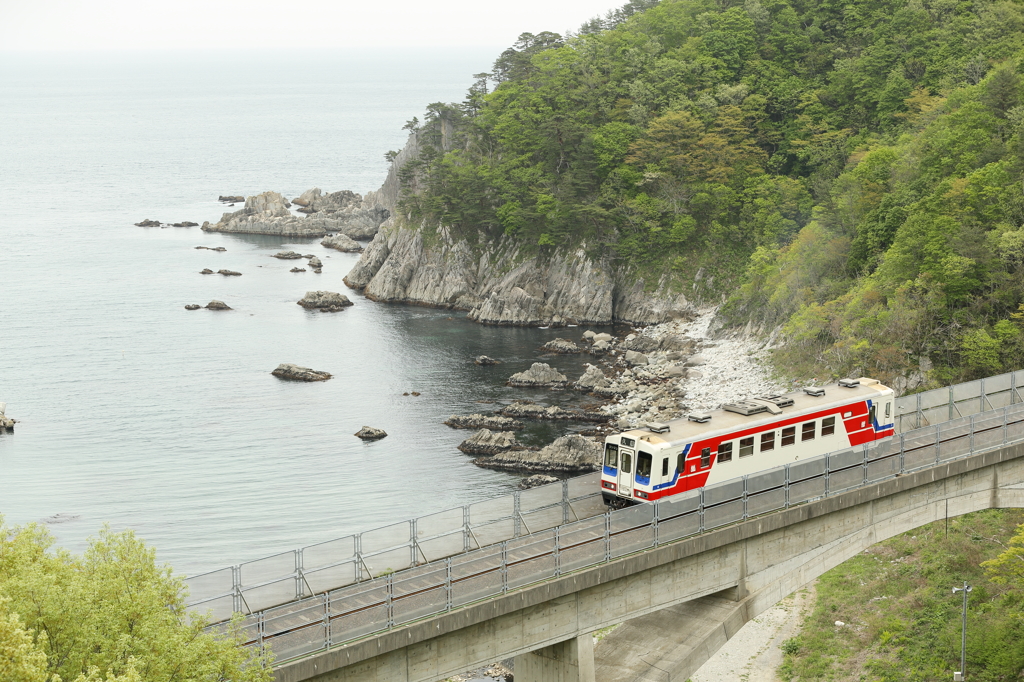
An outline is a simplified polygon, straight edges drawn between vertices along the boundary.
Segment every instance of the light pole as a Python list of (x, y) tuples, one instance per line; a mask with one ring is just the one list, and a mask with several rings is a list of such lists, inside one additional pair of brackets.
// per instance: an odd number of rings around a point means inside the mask
[(966, 626), (967, 604), (967, 598), (968, 594), (972, 589), (965, 580), (962, 587), (956, 587), (952, 588), (953, 595), (959, 592), (963, 592), (962, 627), (962, 635), (961, 662), (960, 671), (954, 673), (954, 682), (963, 682), (965, 679), (965, 662), (966, 640)]

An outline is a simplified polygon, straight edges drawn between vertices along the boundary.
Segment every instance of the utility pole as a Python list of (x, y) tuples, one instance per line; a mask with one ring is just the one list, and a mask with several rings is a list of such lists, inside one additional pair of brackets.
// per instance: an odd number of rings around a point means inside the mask
[(966, 628), (967, 600), (968, 594), (972, 589), (965, 580), (962, 587), (953, 587), (952, 591), (954, 595), (958, 592), (963, 592), (962, 623), (962, 635), (961, 662), (960, 671), (954, 673), (954, 682), (964, 682), (965, 678), (965, 663), (966, 641)]

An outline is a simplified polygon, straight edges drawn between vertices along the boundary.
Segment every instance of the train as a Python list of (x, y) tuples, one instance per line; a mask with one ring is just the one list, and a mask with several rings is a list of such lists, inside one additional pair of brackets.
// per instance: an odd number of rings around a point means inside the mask
[(606, 504), (613, 507), (643, 503), (857, 445), (888, 438), (894, 434), (894, 391), (876, 380), (864, 377), (856, 379), (843, 379), (832, 385), (811, 387), (781, 395), (772, 395), (729, 403), (713, 411), (692, 413), (676, 421), (647, 423), (646, 427), (610, 435), (605, 440), (600, 490)]

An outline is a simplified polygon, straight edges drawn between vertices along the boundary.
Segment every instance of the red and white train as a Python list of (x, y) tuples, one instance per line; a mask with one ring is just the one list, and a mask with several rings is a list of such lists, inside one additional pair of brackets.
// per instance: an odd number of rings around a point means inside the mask
[(601, 486), (605, 502), (614, 506), (649, 501), (849, 447), (892, 436), (894, 432), (894, 392), (873, 378), (843, 379), (836, 384), (791, 393), (736, 402), (707, 413), (691, 414), (686, 418), (666, 423), (651, 423), (646, 427), (606, 437)]

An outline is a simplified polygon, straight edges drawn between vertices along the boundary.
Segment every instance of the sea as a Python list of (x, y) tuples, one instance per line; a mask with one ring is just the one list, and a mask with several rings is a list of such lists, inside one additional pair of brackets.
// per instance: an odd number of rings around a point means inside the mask
[[(133, 224), (145, 220), (215, 222), (228, 208), (217, 197), (274, 190), (293, 198), (308, 189), (368, 191), (378, 189), (387, 174), (386, 152), (404, 146), (404, 124), (434, 102), (461, 102), (476, 73), (488, 70), (500, 48), (211, 52), (0, 53), (0, 400), (17, 423), (14, 433), (0, 433), (0, 513), (8, 526), (45, 523), (58, 546), (79, 553), (105, 524), (115, 531), (132, 529), (181, 575), (192, 575), (510, 492), (524, 476), (477, 467), (455, 447), (472, 432), (452, 430), (441, 422), (451, 415), (493, 411), (518, 398), (576, 406), (586, 399), (575, 393), (508, 388), (508, 376), (545, 360), (574, 379), (582, 373), (585, 357), (545, 357), (538, 347), (557, 336), (579, 339), (584, 329), (530, 329), (481, 326), (452, 311), (372, 302), (342, 284), (359, 255), (330, 251), (314, 241), (204, 233), (198, 228), (142, 228)], [(310, 289), (346, 293), (355, 305), (335, 314), (306, 310), (295, 304)], [(334, 379), (317, 384), (280, 381), (270, 372), (285, 361), (330, 372)], [(296, 263), (270, 257), (282, 249), (320, 256), (324, 271), (289, 272)], [(519, 437), (529, 445), (543, 445), (572, 427), (537, 423)], [(386, 430), (384, 440), (365, 443), (353, 435), (364, 425)], [(185, 310), (215, 299), (228, 303), (232, 311)], [(238, 270), (240, 277), (199, 274), (203, 268)], [(471, 360), (484, 353), (502, 362), (480, 367)]]

